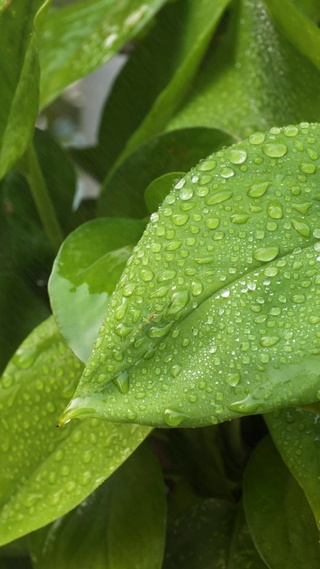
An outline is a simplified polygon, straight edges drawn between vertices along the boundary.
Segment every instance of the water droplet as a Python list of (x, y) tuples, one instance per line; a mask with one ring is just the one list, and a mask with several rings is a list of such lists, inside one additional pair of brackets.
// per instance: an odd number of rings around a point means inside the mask
[(176, 272), (175, 270), (169, 270), (161, 273), (158, 278), (158, 282), (165, 282), (163, 281), (171, 280), (175, 278), (177, 273)]
[(216, 166), (216, 162), (211, 160), (204, 160), (197, 165), (197, 169), (201, 171), (209, 171), (213, 170)]
[(317, 228), (313, 231), (313, 235), (316, 239), (320, 239), (320, 229), (318, 228)]
[(220, 174), (223, 178), (229, 178), (234, 176), (235, 175), (235, 171), (231, 168), (227, 167), (225, 167), (221, 169)]
[(193, 192), (192, 188), (190, 188), (186, 187), (181, 190), (179, 195), (181, 200), (187, 201), (193, 197)]
[(157, 327), (153, 326), (147, 331), (147, 335), (151, 338), (160, 338), (166, 336), (170, 331), (174, 323), (175, 322), (170, 322), (170, 323), (162, 327)]
[(230, 161), (234, 164), (241, 164), (245, 162), (247, 158), (247, 154), (246, 150), (238, 148), (231, 148), (229, 151), (228, 156)]
[(119, 373), (116, 378), (112, 379), (114, 384), (120, 392), (121, 394), (125, 394), (128, 393), (129, 389), (129, 376), (127, 371), (126, 370)]
[(253, 253), (253, 256), (255, 260), (264, 262), (268, 262), (274, 259), (279, 254), (280, 250), (279, 246), (275, 245), (273, 246), (260, 248), (256, 249)]
[(250, 143), (254, 145), (258, 145), (263, 143), (265, 139), (265, 135), (266, 134), (257, 132), (250, 135), (249, 140)]
[(314, 164), (310, 163), (303, 163), (299, 165), (301, 171), (307, 174), (311, 174), (315, 173), (316, 169), (316, 167)]
[(218, 218), (210, 218), (208, 219), (207, 219), (205, 223), (206, 223), (206, 227), (209, 227), (207, 228), (213, 230), (215, 229), (219, 226), (220, 222), (220, 219)]
[(299, 131), (297, 127), (296, 126), (288, 125), (283, 130), (284, 134), (288, 137), (295, 137), (298, 133)]
[(127, 297), (131, 296), (135, 289), (136, 285), (133, 283), (129, 283), (123, 288), (122, 292), (123, 296)]
[(198, 280), (193, 280), (190, 286), (192, 295), (195, 296), (199, 296), (203, 291), (203, 287), (202, 283)]
[(131, 326), (127, 326), (121, 323), (115, 328), (115, 333), (121, 338), (125, 338), (132, 332), (132, 328)]
[(296, 304), (301, 304), (305, 302), (305, 296), (302, 294), (296, 294), (298, 295), (293, 295), (291, 298), (292, 302)]
[(277, 200), (273, 200), (268, 203), (267, 210), (268, 215), (273, 219), (282, 219), (283, 217), (283, 212), (281, 203)]
[(268, 157), (275, 158), (279, 158), (283, 156), (287, 153), (287, 148), (285, 144), (281, 143), (268, 143), (263, 146), (263, 151)]
[(311, 231), (309, 227), (303, 220), (296, 218), (292, 218), (292, 224), (294, 228), (298, 233), (304, 237), (308, 238), (311, 234)]
[(211, 206), (228, 200), (232, 197), (233, 193), (234, 192), (228, 191), (224, 191), (220, 192), (216, 192), (210, 197), (205, 200), (206, 205)]
[(280, 340), (281, 339), (277, 336), (262, 336), (260, 340), (260, 343), (262, 347), (271, 347), (277, 344)]
[(189, 219), (189, 215), (187, 214), (174, 214), (171, 219), (176, 226), (182, 226), (186, 224)]
[(250, 189), (246, 192), (249, 197), (254, 197), (256, 198), (261, 197), (264, 195), (271, 184), (271, 182), (263, 182), (256, 184), (252, 185)]
[(310, 159), (315, 160), (317, 160), (319, 157), (318, 153), (313, 150), (314, 149), (308, 148), (307, 147), (307, 152), (310, 158)]
[(312, 203), (310, 202), (308, 202), (304, 203), (293, 203), (291, 207), (303, 215), (307, 215), (308, 213), (308, 211), (312, 205)]
[(277, 275), (278, 273), (278, 269), (275, 267), (266, 267), (264, 270), (264, 275), (268, 277), (273, 277)]
[(12, 360), (14, 364), (18, 367), (22, 369), (29, 369), (34, 363), (38, 355), (38, 350), (35, 348), (23, 348), (22, 350), (18, 350)]
[(227, 375), (226, 381), (228, 385), (232, 386), (230, 387), (235, 387), (238, 385), (241, 378), (241, 377), (240, 373), (236, 372), (238, 373), (234, 373)]
[(168, 426), (175, 427), (181, 424), (184, 420), (188, 419), (188, 416), (183, 413), (178, 412), (168, 409), (166, 409), (164, 413), (163, 419), (164, 421)]
[(167, 312), (168, 315), (172, 315), (175, 314), (181, 310), (188, 304), (189, 300), (189, 293), (188, 289), (183, 291), (179, 291), (175, 292), (172, 296), (171, 302)]
[(142, 280), (146, 282), (150, 281), (154, 278), (154, 274), (153, 271), (147, 268), (143, 268), (140, 273), (141, 275)]
[(180, 365), (174, 365), (170, 370), (170, 372), (171, 376), (175, 378), (180, 374), (181, 370), (182, 369)]
[(182, 243), (182, 241), (176, 240), (172, 240), (170, 243), (165, 246), (165, 249), (168, 251), (173, 251), (177, 250), (181, 247)]
[(235, 214), (231, 215), (230, 219), (232, 223), (237, 224), (245, 224), (248, 220), (250, 217), (248, 214), (244, 213)]

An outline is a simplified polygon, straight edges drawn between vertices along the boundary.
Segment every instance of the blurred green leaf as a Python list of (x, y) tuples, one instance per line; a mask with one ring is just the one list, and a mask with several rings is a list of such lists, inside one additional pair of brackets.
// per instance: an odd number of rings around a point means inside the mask
[(128, 409), (132, 412), (133, 421), (150, 425), (196, 427), (221, 422), (229, 419), (317, 401), (320, 384), (319, 363), (319, 293), (320, 273), (319, 182), (320, 170), (319, 145), (320, 125), (304, 125), (273, 128), (270, 132), (253, 134), (248, 140), (211, 155), (177, 183), (151, 221), (128, 263), (110, 302), (92, 354), (64, 420), (87, 414), (116, 421), (126, 420)]
[(228, 133), (214, 129), (194, 128), (166, 133), (152, 138), (142, 145), (125, 160), (106, 183), (103, 188), (99, 199), (98, 210), (99, 215), (107, 215), (135, 217), (143, 217), (149, 214), (144, 202), (144, 193), (147, 187), (155, 178), (168, 172), (177, 171), (187, 172), (204, 156), (226, 145), (230, 145), (234, 141)]
[[(34, 569), (87, 569), (91, 567), (98, 569), (156, 569), (162, 568), (162, 563), (165, 535), (165, 517), (166, 509), (165, 490), (162, 478), (162, 471), (148, 447), (144, 446), (138, 449), (113, 475), (82, 504), (62, 519), (52, 524), (48, 529), (40, 553), (37, 544), (33, 556)], [(36, 533), (30, 542), (38, 538)]]
[(151, 430), (135, 426), (118, 425), (92, 420), (75, 423), (61, 430), (55, 427), (58, 416), (74, 389), (82, 369), (82, 365), (65, 344), (52, 319), (49, 319), (31, 333), (16, 353), (3, 374), (0, 385), (0, 407), (1, 411), (0, 432), (0, 458), (2, 467), (0, 473), (0, 545), (6, 543), (47, 524), (72, 509), (82, 501), (114, 471), (142, 441)]
[(25, 151), (31, 138), (34, 125), (38, 111), (39, 89), (39, 66), (37, 48), (37, 33), (41, 27), (42, 21), (50, 0), (30, 0), (26, 4), (25, 0), (15, 0), (0, 13), (0, 35), (1, 39), (0, 46), (1, 103), (0, 110), (0, 179), (9, 171)]
[[(265, 8), (262, 0), (257, 0), (253, 3), (242, 0), (236, 3), (219, 35), (212, 43), (202, 67), (190, 87), (189, 96), (169, 126), (170, 130), (194, 126), (203, 126), (221, 128), (245, 138), (255, 131), (302, 121), (320, 121), (320, 92), (318, 88), (320, 78), (318, 70), (291, 44), (273, 22)], [(283, 6), (284, 2), (278, 2), (279, 6)]]
[(185, 176), (185, 172), (170, 172), (159, 177), (154, 179), (147, 187), (144, 194), (145, 203), (148, 210), (150, 214), (156, 211), (159, 207), (165, 198), (170, 192), (173, 187), (179, 180)]
[(118, 0), (86, 0), (64, 8), (52, 9), (47, 18), (40, 41), (41, 85), (41, 107), (45, 106), (60, 94), (66, 87), (88, 74), (108, 60), (139, 33), (167, 0), (125, 0), (119, 3)]
[(271, 441), (270, 437), (266, 437), (255, 450), (251, 457), (246, 470), (244, 481), (244, 504), (248, 525), (257, 548), (268, 567), (275, 569), (308, 567), (308, 569), (318, 569), (320, 562), (320, 552), (319, 535), (313, 516), (303, 492), (284, 464)]
[(304, 491), (307, 499), (314, 514), (319, 529), (320, 531), (320, 488), (319, 484), (320, 474), (320, 415), (305, 411), (301, 409), (283, 409), (283, 410), (264, 415), (274, 442), (283, 459), (290, 471)]
[(112, 218), (94, 220), (82, 225), (65, 240), (55, 261), (49, 283), (49, 292), (53, 313), (61, 332), (76, 355), (83, 361), (87, 361), (98, 332), (111, 295), (132, 252), (133, 247), (140, 238), (145, 228), (145, 222), (136, 220)]
[(210, 499), (202, 502), (191, 508), (169, 528), (165, 560), (163, 569), (210, 569), (214, 567), (220, 567), (224, 569), (245, 569), (249, 567), (253, 569), (262, 569), (266, 566), (261, 559), (254, 546), (243, 515), (242, 509), (226, 501)]
[[(100, 180), (109, 174), (117, 159), (117, 165), (148, 139), (162, 131), (187, 91), (191, 80), (200, 65), (213, 33), (222, 14), (230, 0), (220, 0), (214, 3), (209, 0), (178, 0), (167, 4), (157, 16), (154, 26), (148, 36), (138, 44), (116, 81), (110, 96), (107, 100), (101, 121), (98, 146), (90, 151), (84, 151), (81, 162)], [(80, 159), (81, 151), (76, 154)]]

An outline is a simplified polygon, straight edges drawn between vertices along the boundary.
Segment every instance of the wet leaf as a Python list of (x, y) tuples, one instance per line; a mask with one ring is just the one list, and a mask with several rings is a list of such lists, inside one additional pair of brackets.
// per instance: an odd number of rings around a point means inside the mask
[(163, 134), (154, 137), (141, 146), (124, 161), (103, 187), (99, 202), (98, 215), (107, 215), (139, 217), (145, 217), (148, 213), (144, 201), (144, 193), (148, 185), (158, 176), (175, 171), (187, 172), (204, 156), (234, 142), (231, 136), (227, 133), (216, 129), (192, 128)]
[(82, 370), (82, 365), (67, 347), (55, 325), (53, 319), (49, 319), (31, 333), (16, 353), (3, 374), (0, 385), (0, 458), (1, 462), (0, 481), (0, 545), (4, 544), (47, 524), (72, 509), (82, 501), (114, 471), (142, 441), (148, 433), (149, 429), (125, 425), (118, 425), (92, 420), (72, 424), (63, 429), (56, 429), (57, 418), (71, 394)]
[(247, 521), (256, 546), (267, 565), (273, 569), (282, 569), (286, 567), (297, 569), (304, 567), (315, 569), (319, 567), (320, 555), (319, 534), (313, 516), (303, 492), (295, 480), (285, 466), (271, 441), (270, 437), (266, 437), (255, 450), (248, 464), (244, 480), (244, 503)]
[(220, 0), (213, 3), (209, 0), (177, 0), (168, 4), (158, 13), (150, 33), (139, 43), (117, 79), (110, 95), (107, 100), (100, 124), (99, 144), (90, 155), (89, 160), (93, 159), (94, 165), (91, 171), (101, 179), (115, 170), (114, 165), (117, 160), (117, 166), (135, 150), (153, 136), (161, 132), (174, 112), (189, 88), (190, 82), (199, 67), (218, 22), (230, 0)]
[(191, 508), (169, 528), (164, 569), (199, 569), (210, 569), (214, 567), (220, 567), (224, 569), (244, 569), (248, 567), (255, 569), (262, 569), (266, 566), (255, 549), (243, 515), (242, 509), (227, 501), (211, 499), (200, 502)]
[[(162, 477), (162, 472), (155, 458), (147, 447), (141, 447), (93, 494), (81, 505), (62, 519), (52, 524), (42, 538), (43, 542), (40, 552), (36, 543), (33, 561), (35, 569), (87, 569), (92, 566), (96, 569), (154, 569), (161, 569), (165, 536), (165, 519), (166, 509), (165, 490)], [(136, 483), (143, 480), (143, 484)]]
[(181, 172), (171, 172), (159, 177), (152, 181), (146, 189), (144, 196), (145, 202), (148, 210), (150, 214), (156, 211), (159, 207), (165, 198), (170, 192), (173, 187), (178, 180), (184, 177), (185, 173)]
[(234, 417), (317, 401), (320, 383), (319, 364), (319, 331), (320, 319), (317, 315), (320, 276), (319, 259), (320, 243), (319, 210), (320, 204), (318, 139), (320, 126), (304, 124), (252, 135), (247, 141), (218, 152), (203, 161), (175, 186), (151, 221), (128, 263), (111, 300), (93, 351), (74, 397), (62, 420), (87, 414), (112, 420), (127, 420), (129, 408), (135, 422), (163, 426), (197, 426), (220, 422)]
[(1, 96), (0, 117), (0, 179), (7, 173), (24, 153), (31, 138), (38, 111), (39, 89), (39, 66), (37, 48), (37, 39), (36, 34), (40, 30), (45, 13), (50, 0), (31, 0), (27, 3), (23, 0), (16, 0), (0, 13), (0, 34), (1, 38), (0, 51), (0, 74), (2, 78), (0, 92)]
[(241, 0), (237, 4), (237, 8), (230, 12), (230, 17), (216, 42), (212, 43), (202, 67), (190, 88), (190, 94), (177, 114), (170, 123), (169, 128), (175, 129), (194, 126), (204, 126), (224, 129), (241, 137), (247, 137), (254, 131), (304, 121), (320, 121), (320, 110), (319, 73), (315, 66), (294, 47), (277, 27), (269, 15), (262, 0), (251, 1)]
[(82, 225), (65, 240), (55, 260), (49, 283), (49, 292), (53, 313), (61, 332), (76, 355), (83, 361), (87, 361), (104, 316), (111, 295), (132, 252), (133, 247), (140, 238), (145, 228), (145, 222), (136, 220), (113, 218), (107, 218), (91, 221)]
[(304, 491), (307, 499), (314, 514), (319, 529), (320, 531), (320, 489), (319, 485), (320, 473), (320, 415), (300, 409), (286, 409), (275, 412), (265, 415), (265, 419), (270, 430), (274, 442), (283, 459), (290, 471)]
[(107, 61), (121, 49), (123, 45), (133, 39), (162, 6), (167, 0), (126, 0), (120, 3), (116, 0), (85, 0), (63, 8), (52, 9), (45, 24), (40, 43), (41, 81), (41, 107), (45, 106), (60, 94), (67, 86), (83, 77)]

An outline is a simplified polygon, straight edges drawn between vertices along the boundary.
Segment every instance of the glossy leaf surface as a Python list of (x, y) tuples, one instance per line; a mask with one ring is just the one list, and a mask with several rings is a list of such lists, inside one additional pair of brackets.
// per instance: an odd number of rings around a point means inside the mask
[(164, 565), (164, 569), (210, 569), (214, 567), (220, 567), (224, 569), (244, 569), (248, 567), (252, 569), (262, 569), (266, 566), (260, 557), (254, 546), (247, 527), (242, 510), (232, 504), (225, 501), (212, 499), (204, 501), (193, 507), (173, 524), (168, 533), (167, 547)]
[(49, 283), (49, 292), (54, 316), (63, 335), (74, 352), (82, 361), (87, 361), (101, 324), (111, 295), (132, 252), (133, 247), (141, 237), (146, 224), (142, 221), (127, 219), (107, 218), (94, 220), (82, 225), (65, 240), (54, 263)]
[(148, 185), (157, 177), (173, 171), (187, 172), (202, 158), (226, 145), (230, 145), (235, 140), (227, 133), (216, 129), (194, 128), (167, 133), (154, 137), (141, 146), (124, 161), (103, 187), (99, 202), (98, 211), (100, 215), (107, 215), (139, 217), (145, 217), (148, 213), (144, 201), (144, 193)]
[(110, 96), (107, 100), (100, 124), (99, 143), (92, 154), (96, 166), (95, 170), (100, 178), (109, 174), (117, 159), (119, 164), (138, 147), (163, 129), (186, 93), (190, 83), (200, 64), (216, 26), (230, 0), (220, 0), (213, 3), (209, 0), (177, 0), (169, 3), (158, 13), (150, 33), (139, 43), (116, 81)]
[(73, 508), (85, 498), (111, 474), (145, 438), (150, 430), (136, 426), (118, 425), (92, 420), (75, 423), (59, 430), (55, 426), (59, 415), (74, 388), (83, 366), (67, 347), (55, 325), (53, 319), (49, 319), (34, 331), (23, 343), (1, 377), (0, 394), (1, 423), (0, 448), (1, 471), (0, 476), (0, 545), (4, 544), (49, 523)]
[(250, 459), (244, 479), (244, 503), (247, 521), (256, 546), (267, 565), (273, 569), (282, 569), (286, 567), (297, 569), (304, 567), (315, 569), (319, 567), (320, 557), (319, 533), (313, 516), (303, 492), (284, 464), (268, 436), (256, 449)]
[(221, 151), (203, 161), (176, 185), (150, 223), (127, 265), (112, 298), (92, 354), (75, 395), (63, 420), (87, 414), (114, 420), (128, 420), (162, 426), (194, 426), (214, 423), (246, 414), (266, 412), (285, 406), (317, 401), (319, 386), (319, 320), (317, 313), (319, 298), (319, 189), (318, 125), (304, 124), (252, 135), (248, 141)]
[(268, 13), (262, 0), (241, 0), (237, 3), (238, 7), (232, 11), (221, 34), (221, 40), (212, 43), (203, 66), (191, 86), (189, 96), (175, 118), (171, 121), (170, 128), (174, 129), (199, 125), (224, 129), (242, 137), (246, 137), (256, 130), (264, 130), (273, 126), (280, 126), (305, 120), (312, 121), (320, 121), (319, 72), (312, 63), (299, 52), (277, 27)]
[(319, 483), (320, 477), (320, 416), (314, 413), (298, 409), (285, 409), (280, 411), (274, 412), (266, 415), (265, 419), (270, 430), (274, 442), (287, 466), (304, 491), (315, 517), (319, 529), (320, 531), (320, 487)]
[(184, 177), (185, 173), (181, 172), (170, 172), (153, 180), (146, 189), (144, 196), (145, 202), (148, 210), (150, 214), (158, 210), (159, 207), (171, 190), (178, 180)]
[(40, 29), (46, 8), (50, 0), (31, 0), (27, 3), (23, 0), (16, 0), (0, 13), (0, 35), (1, 39), (0, 50), (1, 99), (0, 114), (0, 179), (10, 170), (25, 151), (30, 140), (38, 111), (39, 89), (39, 68), (36, 33)]
[[(35, 548), (33, 559), (35, 569), (86, 569), (90, 567), (101, 569), (158, 569), (162, 568), (162, 562), (165, 534), (165, 515), (166, 511), (165, 490), (162, 478), (162, 472), (155, 458), (147, 447), (141, 447), (93, 494), (81, 505), (62, 519), (51, 525), (46, 533), (40, 552)], [(136, 483), (143, 480), (143, 484)]]
[(47, 19), (40, 42), (41, 82), (41, 106), (45, 106), (60, 94), (67, 86), (83, 77), (107, 61), (115, 54), (140, 31), (167, 0), (126, 0), (120, 3), (116, 0), (86, 0), (63, 8), (52, 10)]

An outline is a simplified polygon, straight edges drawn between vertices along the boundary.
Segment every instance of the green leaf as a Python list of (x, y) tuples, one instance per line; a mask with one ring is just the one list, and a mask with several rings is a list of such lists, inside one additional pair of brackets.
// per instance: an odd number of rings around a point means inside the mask
[(166, 555), (163, 569), (208, 569), (214, 567), (222, 567), (226, 569), (244, 569), (248, 567), (255, 569), (262, 569), (266, 566), (259, 556), (252, 542), (243, 514), (242, 509), (226, 501), (211, 499), (205, 500), (191, 508), (169, 528)]
[(200, 72), (191, 85), (189, 95), (177, 115), (170, 123), (169, 128), (174, 129), (193, 126), (203, 126), (221, 128), (242, 137), (246, 137), (256, 130), (264, 130), (275, 125), (279, 126), (302, 121), (320, 121), (320, 112), (319, 71), (286, 38), (275, 25), (261, 0), (250, 3), (240, 0), (226, 22), (217, 41), (212, 43)]
[(165, 519), (166, 509), (165, 490), (162, 478), (162, 472), (155, 458), (146, 446), (137, 450), (103, 485), (82, 504), (69, 514), (48, 528), (40, 554), (36, 548), (33, 560), (35, 569), (87, 569), (91, 567), (98, 569), (157, 569), (162, 568), (162, 563), (165, 535)]
[(268, 436), (258, 446), (251, 457), (246, 470), (244, 481), (244, 505), (248, 524), (257, 548), (269, 568), (276, 569), (282, 569), (287, 566), (293, 569), (300, 569), (304, 567), (315, 569), (319, 567), (320, 557), (319, 534), (311, 511), (302, 490), (286, 468)]
[(320, 490), (319, 486), (320, 472), (320, 451), (319, 447), (320, 433), (320, 416), (316, 414), (299, 409), (285, 409), (278, 412), (267, 414), (265, 418), (275, 444), (283, 459), (290, 471), (304, 491), (307, 499), (314, 514), (319, 529), (320, 531)]
[(50, 12), (45, 24), (40, 44), (41, 80), (41, 107), (45, 106), (60, 94), (67, 86), (83, 77), (107, 61), (139, 33), (167, 0), (126, 0), (120, 3), (116, 0), (86, 0), (67, 7), (54, 9)]
[(213, 3), (209, 0), (178, 0), (168, 3), (158, 14), (154, 25), (147, 37), (137, 46), (115, 83), (113, 90), (107, 100), (100, 126), (98, 147), (93, 150), (87, 158), (87, 166), (92, 159), (94, 164), (93, 173), (101, 180), (108, 174), (116, 161), (118, 165), (138, 147), (164, 128), (189, 88), (190, 81), (196, 72), (202, 60), (216, 26), (230, 0), (220, 0)]
[(120, 216), (143, 217), (148, 214), (143, 198), (145, 189), (155, 178), (168, 172), (177, 171), (187, 172), (203, 157), (225, 145), (229, 145), (234, 141), (228, 133), (214, 129), (196, 128), (167, 133), (154, 137), (140, 147), (125, 160), (106, 183), (103, 187), (99, 202), (98, 211), (100, 215), (111, 215)]
[(132, 252), (133, 247), (141, 236), (145, 227), (145, 222), (136, 220), (112, 218), (92, 220), (81, 226), (71, 234), (64, 242), (54, 263), (49, 283), (49, 291), (53, 313), (61, 332), (76, 355), (83, 361), (87, 361), (101, 324), (111, 295)]
[(183, 178), (185, 174), (184, 172), (171, 172), (154, 179), (147, 187), (144, 194), (145, 203), (150, 214), (156, 211), (175, 184), (177, 183), (179, 179)]
[(0, 546), (47, 524), (75, 507), (109, 476), (145, 438), (150, 430), (136, 426), (118, 425), (92, 420), (76, 423), (63, 429), (56, 429), (57, 418), (74, 388), (83, 366), (66, 346), (52, 319), (49, 319), (31, 333), (16, 353), (3, 374), (0, 385), (0, 406), (1, 412), (0, 435), (0, 459), (1, 463), (0, 480)]
[(241, 415), (265, 412), (287, 406), (309, 403), (317, 400), (320, 385), (319, 368), (319, 332), (320, 320), (318, 316), (320, 271), (319, 182), (320, 171), (319, 146), (320, 125), (303, 125), (274, 128), (269, 132), (253, 134), (247, 141), (218, 152), (203, 161), (175, 186), (151, 221), (128, 263), (113, 295), (91, 356), (72, 402), (62, 420), (86, 414), (118, 421), (127, 420), (128, 408), (135, 422), (163, 426), (197, 426), (221, 422)]
[(318, 70), (320, 70), (320, 31), (317, 25), (314, 23), (298, 9), (294, 6), (290, 0), (284, 0), (280, 3), (275, 0), (263, 0), (265, 4), (270, 12), (272, 17), (277, 24), (294, 46), (315, 65)]
[(49, 4), (49, 0), (31, 0), (27, 3), (23, 0), (16, 0), (5, 9), (0, 14), (0, 74), (2, 78), (1, 86), (0, 129), (0, 179), (8, 172), (25, 151), (31, 138), (34, 125), (38, 111), (39, 87), (39, 66), (37, 50), (37, 33), (41, 26), (44, 15)]

